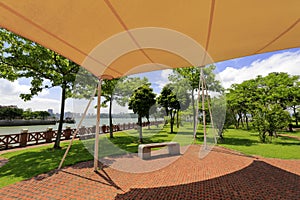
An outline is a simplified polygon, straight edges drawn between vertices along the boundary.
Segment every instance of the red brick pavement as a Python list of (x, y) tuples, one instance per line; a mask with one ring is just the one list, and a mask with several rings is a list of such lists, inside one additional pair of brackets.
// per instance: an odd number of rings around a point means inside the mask
[[(173, 199), (286, 199), (300, 199), (300, 160), (287, 160), (259, 158), (244, 156), (236, 152), (219, 147), (214, 147), (212, 151), (203, 159), (199, 159), (199, 146), (193, 145), (186, 152), (173, 162), (165, 167), (155, 171), (144, 173), (131, 173), (117, 170), (112, 167), (101, 167), (98, 173), (93, 172), (92, 162), (87, 162), (81, 163), (68, 167), (57, 173), (51, 173), (40, 175), (31, 179), (14, 184), (0, 189), (0, 199)], [(167, 157), (159, 157), (158, 158), (143, 162), (148, 166), (155, 162), (163, 162)], [(118, 158), (114, 158), (114, 162), (118, 162)]]

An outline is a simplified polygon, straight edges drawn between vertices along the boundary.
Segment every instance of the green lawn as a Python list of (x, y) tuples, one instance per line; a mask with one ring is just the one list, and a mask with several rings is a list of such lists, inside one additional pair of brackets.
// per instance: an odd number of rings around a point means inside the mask
[(292, 132), (279, 132), (279, 134), (287, 134), (291, 136), (295, 136), (300, 137), (300, 130)]
[[(264, 143), (259, 142), (258, 134), (254, 132), (251, 132), (243, 130), (230, 129), (225, 132), (225, 140), (218, 145), (222, 146), (239, 151), (245, 154), (250, 155), (258, 155), (264, 157), (272, 158), (291, 159), (300, 159), (300, 141), (291, 138), (285, 137), (272, 138), (272, 143), (268, 143), (262, 144)], [(287, 131), (282, 133), (288, 133)]]
[[(0, 188), (5, 186), (11, 184), (30, 178), (39, 174), (48, 172), (57, 168), (69, 143), (67, 142), (62, 142), (61, 145), (62, 149), (58, 150), (52, 149), (53, 144), (45, 146), (26, 149), (22, 149), (17, 151), (1, 154), (0, 156), (10, 160), (7, 164), (0, 168)], [(99, 157), (124, 154), (132, 152), (137, 152), (138, 146), (138, 134), (136, 130), (128, 130), (130, 131), (114, 133), (114, 138), (109, 140), (108, 135), (101, 135), (99, 145)], [(178, 141), (183, 145), (191, 143), (192, 131), (189, 127), (180, 128), (180, 134), (168, 134), (169, 127), (162, 129), (162, 126), (158, 127), (152, 126), (149, 131), (147, 127), (143, 129), (144, 143), (171, 141), (171, 140)], [(93, 159), (94, 143), (94, 139), (88, 140), (75, 140), (65, 162), (64, 161), (64, 166), (71, 165), (76, 163)]]
[[(61, 142), (62, 150), (52, 150), (53, 143), (47, 146), (38, 147), (27, 149), (23, 149), (13, 152), (2, 154), (0, 156), (10, 160), (7, 164), (0, 168), (0, 188), (32, 177), (42, 173), (48, 172), (57, 168), (69, 142)], [(225, 139), (222, 143), (218, 145), (233, 149), (249, 155), (257, 155), (265, 157), (281, 158), (286, 159), (300, 159), (300, 141), (286, 137), (273, 138), (273, 143), (269, 144), (263, 144), (259, 142), (257, 133), (241, 130), (230, 129), (224, 134)], [(108, 134), (100, 136), (99, 149), (99, 156), (103, 157), (111, 155), (117, 155), (137, 152), (138, 146), (138, 134), (136, 130), (127, 131), (114, 133), (114, 138), (109, 140)], [(189, 123), (184, 126), (174, 130), (178, 133), (171, 134), (169, 126), (162, 128), (162, 126), (158, 127), (152, 126), (150, 130), (144, 127), (143, 132), (144, 143), (162, 142), (169, 141), (175, 141), (179, 142), (181, 146), (193, 143), (193, 128)], [(93, 159), (94, 142), (92, 138), (88, 140), (76, 140), (73, 145), (65, 161), (64, 166), (68, 165), (72, 165), (76, 163)], [(203, 140), (203, 131), (199, 125), (196, 144), (201, 144)], [(213, 138), (209, 136), (208, 141), (213, 143)], [(297, 135), (300, 133), (291, 133)]]
[[(61, 143), (62, 149), (60, 150), (56, 150), (52, 149), (53, 144), (45, 146), (27, 149), (1, 154), (0, 156), (9, 159), (9, 161), (7, 164), (0, 168), (0, 188), (5, 186), (11, 184), (30, 178), (39, 174), (45, 173), (57, 168), (68, 144), (64, 142), (65, 143)], [(85, 149), (85, 148), (79, 140), (74, 141), (73, 145), (65, 161), (64, 165), (71, 165), (80, 162), (90, 160), (94, 157)]]
[[(127, 131), (114, 133), (114, 138), (110, 139), (108, 135), (100, 137), (99, 150), (99, 157), (102, 157), (114, 155), (120, 155), (128, 153), (137, 153), (138, 151), (139, 139), (139, 135), (137, 130), (129, 130)], [(188, 126), (180, 127), (178, 131), (177, 127), (173, 129), (178, 133), (171, 134), (169, 125), (164, 127), (161, 124), (159, 127), (153, 126), (149, 129), (147, 128), (143, 128), (143, 143), (156, 143), (160, 142), (173, 141), (178, 142), (182, 146), (187, 145), (193, 143), (193, 129)], [(93, 154), (94, 148), (93, 143), (94, 145), (94, 139), (91, 139), (82, 141), (87, 148), (89, 152)], [(202, 143), (199, 141), (203, 141), (203, 135), (202, 137), (198, 137), (197, 144)]]

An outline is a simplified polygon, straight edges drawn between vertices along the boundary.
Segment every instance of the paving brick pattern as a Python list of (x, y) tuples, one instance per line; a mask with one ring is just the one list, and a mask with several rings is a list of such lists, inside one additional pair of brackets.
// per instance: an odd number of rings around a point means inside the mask
[[(159, 170), (145, 173), (131, 173), (117, 170), (111, 167), (102, 166), (97, 173), (93, 172), (93, 162), (87, 162), (81, 163), (68, 167), (57, 173), (52, 172), (47, 174), (43, 174), (28, 180), (17, 183), (0, 189), (0, 199), (114, 199), (221, 199), (300, 199), (300, 160), (291, 160), (269, 159), (245, 156), (236, 152), (219, 147), (214, 147), (210, 153), (204, 159), (199, 159), (199, 154), (200, 146), (196, 145), (192, 145), (184, 154), (180, 156), (169, 165)], [(162, 161), (169, 158), (162, 157), (145, 162), (145, 166), (155, 162)]]

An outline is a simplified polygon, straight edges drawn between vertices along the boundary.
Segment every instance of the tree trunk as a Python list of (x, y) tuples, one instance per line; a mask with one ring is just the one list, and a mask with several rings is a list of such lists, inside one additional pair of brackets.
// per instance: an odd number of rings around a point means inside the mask
[(113, 138), (113, 130), (112, 115), (112, 107), (113, 95), (112, 93), (110, 98), (109, 105), (109, 120), (110, 134), (110, 138)]
[(139, 138), (139, 142), (142, 143), (143, 143), (142, 132), (142, 118), (139, 114), (138, 117), (138, 124)]
[(296, 106), (293, 106), (293, 110), (295, 118), (296, 125), (298, 128), (298, 116), (296, 112)]
[(152, 129), (150, 127), (150, 122), (149, 117), (147, 117), (148, 129), (148, 130)]
[(234, 116), (234, 120), (235, 128), (238, 129), (239, 128), (239, 124), (236, 116), (236, 114), (232, 109), (232, 112)]
[(171, 119), (170, 119), (171, 133), (174, 133), (173, 129), (174, 123), (175, 119), (174, 121), (175, 115), (174, 113), (173, 115), (173, 110), (171, 110), (170, 115)]
[(249, 126), (248, 119), (247, 115), (245, 113), (246, 124), (247, 130), (249, 130)]
[(179, 128), (179, 110), (177, 110), (176, 113), (176, 117), (177, 119), (176, 118), (177, 128)]
[(60, 117), (58, 129), (56, 138), (54, 146), (55, 149), (59, 149), (61, 148), (60, 145), (60, 141), (62, 132), (64, 116), (65, 105), (66, 93), (66, 83), (64, 82), (61, 88), (62, 88), (61, 100), (61, 104)]
[(239, 123), (240, 121), (243, 129), (244, 127), (244, 125), (242, 115), (240, 112), (238, 115), (239, 116), (238, 121), (238, 125), (239, 127)]

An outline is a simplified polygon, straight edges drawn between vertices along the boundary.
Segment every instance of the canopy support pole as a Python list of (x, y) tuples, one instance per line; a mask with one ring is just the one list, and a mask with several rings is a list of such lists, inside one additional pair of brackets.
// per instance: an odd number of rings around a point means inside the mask
[(214, 125), (213, 117), (212, 116), (212, 112), (210, 104), (210, 100), (209, 99), (207, 86), (206, 81), (207, 80), (203, 79), (205, 91), (206, 93), (208, 105), (208, 108), (210, 116), (211, 123), (213, 132), (214, 132), (214, 140), (215, 144), (217, 144), (217, 140), (216, 133)]
[(97, 171), (98, 169), (98, 161), (99, 143), (99, 139), (100, 121), (100, 116), (101, 98), (101, 94), (102, 78), (99, 78), (98, 88), (97, 103), (97, 116), (96, 125), (95, 138), (94, 155), (94, 171)]
[(83, 114), (80, 121), (72, 135), (72, 138), (67, 148), (57, 170), (60, 170), (68, 153), (75, 138), (79, 131), (79, 126), (80, 128), (83, 121), (83, 119), (84, 119), (89, 108), (91, 103), (94, 98), (96, 91), (96, 89), (95, 89), (88, 103), (88, 105), (87, 105)]
[[(201, 80), (202, 94), (202, 110), (203, 124), (204, 140), (204, 148), (207, 149), (207, 140), (206, 136), (207, 138), (206, 127), (206, 119), (205, 106), (205, 102), (204, 87), (204, 81), (203, 68), (201, 68), (200, 75), (200, 77), (199, 84)], [(200, 88), (199, 89), (200, 91)]]
[[(196, 136), (198, 125), (198, 121), (199, 111), (198, 113), (199, 108), (200, 92), (201, 84), (200, 80), (201, 82), (201, 75), (200, 73), (199, 78), (198, 88), (197, 95), (196, 111), (195, 114), (196, 116), (194, 118), (194, 133), (193, 138), (194, 136), (194, 142), (196, 142)], [(199, 67), (200, 70), (203, 68)], [(193, 96), (192, 98), (194, 98)]]

